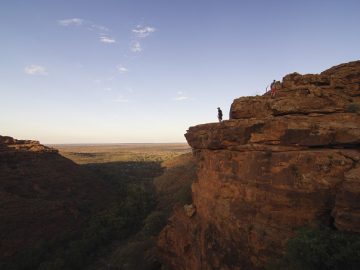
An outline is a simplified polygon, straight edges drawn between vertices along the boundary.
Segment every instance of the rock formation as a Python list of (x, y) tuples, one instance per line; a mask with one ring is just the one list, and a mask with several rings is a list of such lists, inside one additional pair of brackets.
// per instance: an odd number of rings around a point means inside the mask
[(287, 240), (293, 236), (296, 229), (305, 226), (333, 226), (342, 231), (360, 232), (360, 60), (333, 67), (319, 74), (302, 75), (295, 73), (285, 76), (282, 81), (277, 83), (277, 95), (272, 99), (269, 94), (253, 97), (243, 97), (234, 100), (230, 112), (230, 120), (190, 127), (185, 136), (193, 151), (198, 167), (198, 181), (192, 185), (193, 203), (196, 213), (190, 217), (181, 207), (177, 209), (160, 235), (158, 244), (164, 265), (176, 270), (187, 269), (263, 269), (268, 262), (282, 254)]
[(77, 230), (89, 215), (101, 209), (105, 204), (111, 193), (103, 182), (70, 160), (59, 155), (57, 150), (43, 145), (36, 141), (17, 140), (10, 137), (0, 136), (0, 269), (4, 261), (9, 260), (14, 256), (27, 249), (35, 249), (40, 242), (52, 240), (65, 232)]

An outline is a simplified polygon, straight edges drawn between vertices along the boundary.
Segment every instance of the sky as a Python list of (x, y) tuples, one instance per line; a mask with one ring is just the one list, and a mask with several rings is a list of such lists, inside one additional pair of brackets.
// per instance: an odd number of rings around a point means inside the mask
[(272, 0), (141, 0), (0, 0), (0, 134), (22, 139), (40, 140), (43, 144), (68, 143), (128, 143), (185, 142), (184, 134), (190, 126), (217, 121), (217, 107), (221, 107), (226, 120), (233, 98), (262, 94), (273, 79), (281, 80), (288, 73), (318, 73), (337, 64), (360, 59), (360, 0), (314, 0), (308, 1)]

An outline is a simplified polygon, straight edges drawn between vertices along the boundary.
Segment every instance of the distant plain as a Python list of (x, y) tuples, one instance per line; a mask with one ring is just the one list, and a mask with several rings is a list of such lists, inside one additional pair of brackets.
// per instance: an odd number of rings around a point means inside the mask
[(130, 162), (128, 161), (137, 162), (147, 162), (145, 161), (161, 162), (191, 151), (191, 149), (187, 143), (154, 143), (150, 144), (146, 143), (132, 143), (130, 144), (66, 144), (48, 145), (51, 147), (58, 149), (61, 155), (74, 161), (79, 164), (101, 163), (116, 162)]

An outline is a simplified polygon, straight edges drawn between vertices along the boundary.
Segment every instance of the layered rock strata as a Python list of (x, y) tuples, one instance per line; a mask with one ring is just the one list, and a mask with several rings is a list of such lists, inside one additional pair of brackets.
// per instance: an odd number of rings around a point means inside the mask
[(287, 240), (292, 237), (297, 229), (304, 226), (331, 226), (343, 231), (360, 232), (360, 60), (333, 67), (319, 74), (302, 75), (295, 73), (285, 76), (282, 81), (277, 83), (277, 94), (275, 99), (268, 95), (235, 99), (230, 109), (230, 120), (191, 127), (185, 135), (197, 161), (198, 169), (198, 181), (192, 185), (193, 203), (197, 213), (190, 217), (179, 207), (159, 237), (159, 248), (164, 264), (172, 269), (263, 269), (268, 262), (282, 254)]
[(21, 151), (27, 152), (50, 153), (58, 153), (58, 150), (53, 148), (42, 145), (39, 141), (31, 140), (18, 140), (8, 136), (1, 136), (0, 134), (0, 152), (3, 156), (5, 153), (9, 153), (11, 152), (13, 153)]

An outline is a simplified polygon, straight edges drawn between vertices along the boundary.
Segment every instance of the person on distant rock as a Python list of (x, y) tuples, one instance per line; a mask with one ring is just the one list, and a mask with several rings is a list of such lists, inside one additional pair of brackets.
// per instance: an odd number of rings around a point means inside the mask
[(270, 86), (271, 92), (271, 97), (275, 97), (276, 95), (276, 80), (273, 80), (273, 81)]
[(221, 109), (220, 108), (220, 107), (217, 108), (218, 112), (218, 119), (220, 123), (222, 120), (223, 114)]

